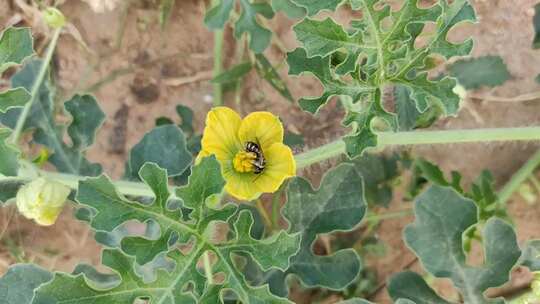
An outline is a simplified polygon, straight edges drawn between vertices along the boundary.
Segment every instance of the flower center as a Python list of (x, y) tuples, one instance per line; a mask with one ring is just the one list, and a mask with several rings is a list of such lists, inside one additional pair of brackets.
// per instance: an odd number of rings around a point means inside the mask
[(236, 171), (241, 173), (254, 172), (254, 168), (253, 163), (257, 157), (255, 153), (251, 152), (241, 151), (235, 155), (233, 162), (233, 166)]

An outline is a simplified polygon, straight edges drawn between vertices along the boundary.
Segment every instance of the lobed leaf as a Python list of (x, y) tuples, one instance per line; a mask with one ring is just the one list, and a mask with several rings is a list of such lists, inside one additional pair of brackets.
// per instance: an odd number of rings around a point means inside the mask
[[(355, 10), (362, 10), (362, 18), (351, 22), (351, 28), (345, 28), (330, 18), (322, 20), (306, 18), (293, 28), (303, 47), (288, 54), (289, 74), (294, 75), (309, 73), (318, 78), (324, 89), (322, 96), (315, 98), (302, 98), (299, 102), (302, 109), (314, 114), (333, 96), (344, 96), (352, 98), (353, 106), (348, 108), (344, 125), (353, 127), (353, 133), (344, 138), (349, 156), (357, 156), (367, 148), (376, 145), (377, 141), (371, 123), (375, 118), (382, 119), (390, 129), (397, 130), (399, 126), (413, 127), (423, 118), (422, 126), (428, 116), (421, 113), (438, 113), (430, 109), (441, 109), (448, 115), (457, 114), (460, 98), (452, 91), (456, 85), (455, 79), (447, 77), (435, 80), (428, 78), (428, 71), (434, 67), (430, 64), (432, 56), (436, 54), (448, 59), (452, 57), (467, 55), (472, 47), (472, 39), (456, 44), (447, 41), (448, 32), (459, 23), (466, 21), (475, 21), (474, 10), (467, 0), (441, 1), (429, 8), (418, 8), (418, 0), (406, 1), (398, 11), (391, 11), (390, 6), (379, 0), (351, 0), (351, 7)], [(382, 93), (387, 85), (403, 87), (401, 93), (408, 93), (408, 99), (401, 98), (400, 102), (407, 102), (411, 105), (399, 104), (400, 115), (388, 112), (383, 106)], [(310, 16), (324, 9), (334, 10), (341, 1), (328, 1), (292, 0), (296, 3), (307, 7)], [(428, 41), (423, 47), (415, 43), (424, 29), (425, 23), (436, 23), (436, 31), (428, 37)], [(382, 20), (389, 20), (384, 23), (389, 25), (383, 28)], [(407, 110), (407, 116), (403, 116), (403, 108)], [(398, 120), (409, 120), (405, 123)]]
[[(40, 303), (130, 303), (137, 299), (146, 299), (154, 303), (217, 303), (222, 301), (224, 290), (232, 290), (237, 299), (244, 303), (290, 303), (286, 300), (272, 295), (266, 286), (253, 287), (248, 284), (240, 270), (236, 256), (249, 255), (262, 270), (288, 269), (290, 257), (298, 251), (299, 235), (282, 232), (262, 240), (252, 239), (253, 217), (247, 210), (241, 211), (232, 203), (217, 209), (210, 207), (210, 202), (223, 191), (224, 183), (219, 164), (215, 157), (203, 158), (193, 169), (187, 185), (177, 189), (175, 193), (180, 202), (173, 204), (171, 190), (167, 183), (168, 173), (154, 163), (143, 164), (139, 174), (141, 179), (154, 193), (153, 199), (144, 203), (121, 196), (107, 177), (88, 178), (80, 183), (76, 199), (82, 205), (93, 210), (87, 216), (91, 226), (99, 232), (109, 232), (105, 236), (107, 242), (116, 248), (104, 250), (102, 262), (117, 274), (117, 279), (100, 275), (84, 266), (74, 275), (57, 273), (53, 281), (39, 289)], [(209, 284), (198, 265), (199, 260), (208, 252), (214, 253), (217, 259), (212, 267), (213, 274), (224, 273), (224, 282)], [(131, 236), (128, 231), (120, 230), (126, 222), (133, 220), (147, 224), (147, 232), (142, 236)], [(214, 240), (216, 222), (230, 225), (232, 235), (221, 241)], [(188, 247), (189, 252), (178, 250), (176, 243)], [(62, 288), (68, 288), (71, 292), (61, 292)], [(172, 263), (173, 267), (166, 266)]]
[[(72, 118), (67, 130), (71, 140), (71, 144), (67, 144), (64, 140), (65, 125), (56, 123), (52, 92), (46, 79), (39, 89), (23, 129), (34, 131), (33, 136), (34, 142), (45, 146), (50, 150), (51, 154), (48, 160), (61, 172), (66, 173), (94, 176), (101, 173), (101, 165), (89, 162), (84, 156), (86, 149), (93, 144), (96, 132), (103, 123), (105, 116), (94, 97), (89, 95), (76, 95), (63, 105)], [(31, 90), (42, 63), (41, 59), (30, 61), (18, 72), (11, 79), (13, 87), (21, 87), (27, 90)], [(0, 122), (13, 129), (21, 112), (21, 108), (11, 108), (4, 114), (0, 114)]]
[(22, 107), (28, 102), (30, 101), (31, 96), (26, 89), (22, 88), (17, 88), (8, 90), (0, 92), (0, 113), (6, 113), (6, 111), (13, 108)]
[(0, 74), (13, 65), (19, 65), (27, 58), (34, 54), (33, 43), (33, 39), (29, 28), (18, 28), (10, 27), (1, 32), (0, 41)]
[(349, 96), (354, 100), (358, 100), (363, 96), (376, 90), (375, 87), (360, 83), (356, 86), (352, 86), (338, 79), (335, 79), (330, 68), (330, 56), (322, 57), (320, 56), (308, 57), (306, 50), (299, 48), (288, 54), (287, 61), (289, 65), (289, 75), (300, 75), (304, 73), (312, 74), (320, 80), (325, 90), (322, 96), (314, 98), (302, 98), (299, 102), (301, 107), (305, 110), (314, 114), (333, 96)]
[[(404, 236), (406, 243), (415, 253), (419, 258), (424, 268), (435, 277), (444, 278), (450, 278), (454, 284), (460, 291), (466, 303), (492, 303), (482, 295), (487, 288), (500, 286), (509, 280), (509, 273), (518, 260), (521, 254), (513, 228), (502, 220), (495, 218), (488, 219), (483, 230), (485, 261), (484, 266), (474, 267), (467, 265), (463, 247), (463, 234), (478, 221), (477, 208), (473, 201), (464, 197), (450, 187), (432, 186), (423, 194), (419, 197), (415, 204), (416, 221), (405, 228)], [(494, 301), (498, 303), (503, 301)]]
[[(242, 11), (235, 23), (234, 32), (236, 38), (239, 39), (244, 33), (248, 33), (250, 40), (249, 45), (251, 50), (256, 53), (261, 53), (268, 47), (272, 35), (271, 31), (261, 25), (257, 19), (259, 15), (268, 19), (273, 18), (274, 14), (272, 8), (269, 4), (261, 2), (254, 2), (250, 0), (238, 0)], [(234, 10), (236, 0), (222, 0), (208, 11), (205, 17), (205, 23), (210, 29), (215, 30), (223, 29), (231, 14)]]
[(360, 258), (353, 249), (339, 250), (328, 256), (320, 256), (313, 253), (312, 247), (319, 234), (331, 233), (337, 231), (349, 231), (355, 228), (364, 216), (366, 209), (362, 179), (351, 164), (342, 164), (326, 173), (318, 190), (314, 190), (306, 179), (296, 177), (289, 183), (287, 191), (287, 203), (281, 212), (289, 224), (289, 233), (301, 233), (300, 249), (298, 253), (292, 257), (290, 266), (285, 272), (277, 271), (268, 274), (271, 281), (275, 282), (272, 286), (272, 291), (283, 296), (287, 293), (287, 289), (284, 285), (286, 275), (293, 274), (298, 277), (306, 286), (311, 287), (319, 286), (334, 290), (342, 290), (358, 276), (362, 266)]

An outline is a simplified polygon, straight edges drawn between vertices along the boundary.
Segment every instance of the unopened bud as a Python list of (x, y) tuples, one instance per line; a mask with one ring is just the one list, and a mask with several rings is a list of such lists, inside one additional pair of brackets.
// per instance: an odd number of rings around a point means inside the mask
[(47, 24), (51, 27), (56, 29), (64, 26), (66, 22), (65, 16), (63, 15), (61, 11), (53, 7), (48, 7), (43, 11), (44, 18)]
[(17, 193), (16, 200), (17, 207), (20, 213), (26, 217), (35, 221), (40, 225), (47, 226), (54, 224), (58, 216), (61, 212), (67, 198), (70, 193), (70, 188), (60, 183), (46, 179), (41, 177), (21, 187)]

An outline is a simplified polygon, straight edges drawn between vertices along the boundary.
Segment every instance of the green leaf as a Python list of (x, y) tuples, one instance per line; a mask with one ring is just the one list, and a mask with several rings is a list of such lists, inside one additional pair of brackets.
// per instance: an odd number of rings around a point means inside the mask
[(365, 154), (350, 161), (359, 175), (361, 176), (364, 184), (364, 195), (368, 205), (375, 205), (387, 207), (392, 199), (392, 194), (393, 180), (398, 177), (397, 160), (397, 156), (381, 156), (365, 153)]
[(430, 288), (421, 276), (413, 272), (408, 271), (404, 272), (401, 272), (393, 276), (388, 283), (388, 292), (393, 300), (397, 302), (400, 299), (406, 299), (418, 304), (429, 304), (433, 303), (446, 304), (450, 303), (439, 296)]
[(535, 13), (533, 19), (534, 39), (532, 44), (534, 49), (536, 49), (540, 48), (540, 4), (536, 4), (534, 8), (535, 9)]
[(223, 29), (234, 7), (235, 0), (221, 0), (218, 4), (213, 7), (206, 13), (204, 21), (209, 28), (213, 30), (218, 30)]
[(299, 148), (303, 147), (305, 143), (303, 135), (288, 131), (285, 131), (284, 138), (284, 144), (285, 144), (291, 148), (299, 147)]
[[(413, 180), (409, 190), (412, 197), (416, 196), (420, 190), (422, 185), (427, 181), (431, 182), (436, 185), (443, 186), (451, 186), (458, 192), (468, 198), (472, 199), (475, 203), (478, 209), (478, 216), (481, 221), (485, 221), (490, 218), (495, 216), (503, 218), (508, 218), (505, 208), (498, 203), (499, 199), (495, 189), (495, 181), (490, 171), (484, 170), (476, 180), (471, 184), (469, 192), (462, 189), (461, 182), (462, 176), (456, 171), (452, 172), (451, 180), (447, 180), (440, 168), (434, 164), (422, 158), (419, 158), (414, 161), (413, 176)], [(475, 233), (470, 232), (471, 235)]]
[[(204, 229), (200, 225), (208, 223), (215, 215), (211, 209), (204, 208), (206, 199), (212, 196), (219, 195), (225, 185), (225, 181), (221, 174), (219, 162), (214, 161), (214, 158), (206, 158), (197, 166), (195, 168), (189, 178), (189, 185), (177, 189), (176, 196), (182, 200), (183, 205), (193, 210), (189, 215), (190, 218), (199, 221), (198, 229)], [(231, 214), (227, 218), (219, 219), (225, 221)]]
[(394, 95), (397, 119), (398, 121), (398, 127), (399, 131), (409, 131), (418, 128), (426, 128), (432, 125), (441, 114), (438, 106), (434, 106), (430, 107), (423, 112), (418, 109), (415, 102), (411, 97), (411, 90), (407, 87), (399, 85), (396, 85), (394, 91)]
[(252, 70), (253, 66), (250, 62), (244, 62), (236, 65), (230, 69), (218, 75), (212, 79), (211, 83), (223, 84), (235, 82), (239, 81)]
[(73, 148), (80, 150), (86, 149), (94, 143), (97, 130), (100, 128), (105, 118), (105, 114), (100, 109), (95, 98), (90, 95), (76, 95), (70, 100), (63, 104), (72, 117), (72, 121), (67, 131), (73, 143)]
[(11, 131), (7, 129), (0, 128), (0, 175), (9, 176), (17, 176), (19, 167), (19, 157), (20, 151), (14, 146), (8, 142), (9, 136), (11, 135)]
[[(64, 104), (65, 108), (72, 118), (67, 130), (72, 143), (68, 144), (64, 140), (65, 126), (56, 122), (53, 99), (47, 78), (41, 86), (39, 90), (23, 129), (34, 131), (33, 136), (34, 142), (46, 146), (51, 153), (49, 160), (60, 172), (74, 174), (93, 176), (100, 174), (101, 170), (101, 165), (89, 162), (85, 157), (85, 151), (94, 141), (97, 130), (102, 124), (105, 117), (94, 97), (87, 95), (76, 95)], [(31, 60), (23, 68), (12, 77), (12, 86), (25, 88), (30, 91), (42, 63), (42, 60)], [(4, 114), (0, 114), (0, 122), (13, 129), (21, 112), (21, 108), (12, 108)]]
[[(483, 231), (485, 262), (483, 266), (475, 267), (466, 264), (466, 259), (463, 249), (463, 234), (478, 221), (477, 214), (477, 208), (473, 201), (464, 197), (450, 187), (432, 186), (423, 194), (419, 197), (415, 204), (415, 211), (416, 219), (414, 223), (407, 226), (404, 233), (406, 243), (415, 253), (419, 258), (424, 268), (435, 277), (444, 278), (450, 278), (454, 284), (460, 291), (466, 303), (492, 303), (482, 295), (487, 288), (500, 286), (509, 280), (509, 273), (519, 259), (521, 252), (517, 244), (515, 233), (512, 227), (500, 219), (494, 218), (489, 219), (485, 225)], [(504, 301), (495, 301), (500, 304)]]
[(22, 107), (29, 101), (31, 97), (27, 90), (23, 88), (17, 88), (11, 89), (6, 91), (0, 92), (0, 113), (6, 113), (7, 110), (18, 107)]
[(304, 46), (309, 57), (318, 56), (325, 57), (341, 49), (346, 50), (348, 55), (342, 64), (337, 67), (336, 71), (339, 75), (354, 71), (359, 55), (363, 52), (369, 52), (370, 47), (364, 43), (362, 34), (358, 32), (350, 36), (339, 24), (329, 17), (321, 21), (306, 18), (301, 22), (297, 24), (294, 28), (297, 38)]
[(294, 101), (292, 96), (286, 84), (282, 79), (276, 70), (269, 61), (263, 54), (256, 54), (255, 59), (256, 59), (255, 63), (255, 67), (259, 75), (269, 83), (281, 95), (288, 100), (292, 102)]
[(105, 116), (94, 97), (89, 95), (76, 95), (64, 104), (67, 111), (73, 118), (67, 129), (67, 131), (71, 139), (72, 145), (64, 144), (63, 137), (63, 126), (57, 125), (54, 121), (54, 115), (52, 112), (46, 113), (47, 121), (43, 121), (34, 134), (34, 140), (38, 143), (42, 144), (50, 148), (53, 153), (49, 156), (49, 161), (54, 164), (59, 171), (63, 172), (93, 176), (97, 175), (101, 173), (101, 165), (89, 163), (84, 157), (85, 150), (94, 143), (96, 133), (103, 123)]
[(175, 4), (175, 0), (161, 0), (159, 7), (159, 13), (160, 11), (159, 18), (159, 22), (162, 29), (164, 29), (167, 25), (170, 19), (172, 13), (172, 9), (173, 9)]
[(259, 25), (256, 16), (260, 15), (268, 19), (273, 18), (274, 14), (271, 6), (266, 3), (253, 3), (249, 0), (240, 0), (240, 4), (242, 9), (242, 12), (238, 20), (235, 25), (235, 36), (238, 40), (243, 33), (249, 33), (250, 37), (249, 47), (256, 53), (261, 53), (266, 49), (270, 42), (272, 33), (271, 31)]
[[(90, 178), (80, 182), (76, 200), (82, 205), (93, 209), (89, 216), (90, 225), (99, 232), (119, 232), (112, 237), (121, 238), (107, 242), (116, 247), (120, 243), (121, 249), (108, 249), (103, 252), (103, 264), (113, 270), (118, 276), (113, 285), (110, 276), (99, 275), (87, 269), (75, 275), (57, 273), (51, 283), (40, 288), (36, 303), (130, 303), (139, 298), (149, 299), (154, 303), (219, 303), (224, 290), (232, 290), (239, 300), (245, 303), (291, 303), (287, 300), (272, 295), (266, 286), (253, 287), (248, 284), (240, 271), (236, 255), (250, 255), (262, 270), (279, 269), (283, 270), (289, 267), (289, 258), (298, 251), (300, 235), (281, 232), (267, 239), (259, 240), (252, 238), (253, 218), (249, 210), (240, 211), (237, 217), (232, 216), (239, 210), (235, 204), (228, 204), (219, 209), (211, 207), (225, 184), (218, 161), (212, 156), (201, 160), (193, 169), (187, 185), (175, 191), (182, 204), (171, 204), (171, 194), (166, 171), (151, 163), (145, 164), (140, 171), (140, 177), (155, 194), (151, 202), (140, 203), (121, 196), (107, 177)], [(211, 270), (213, 274), (224, 273), (223, 283), (213, 285), (207, 284), (203, 272), (199, 267), (199, 261), (205, 252), (213, 252), (217, 258)], [(155, 232), (139, 236), (132, 236), (116, 229), (133, 220), (146, 224)], [(231, 233), (226, 240), (216, 241), (214, 237), (217, 222), (229, 225)], [(180, 251), (176, 244), (189, 244), (190, 252)], [(168, 263), (176, 264), (168, 272), (161, 269)], [(144, 280), (140, 275), (145, 271)]]
[(294, 274), (308, 287), (319, 286), (334, 290), (340, 290), (344, 288), (356, 278), (361, 270), (362, 264), (358, 255), (353, 249), (338, 250), (331, 255), (325, 256), (315, 255), (312, 250), (312, 246), (318, 235), (338, 231), (349, 231), (355, 228), (363, 218), (366, 208), (361, 178), (351, 164), (342, 164), (325, 174), (318, 190), (314, 190), (306, 179), (298, 177), (290, 181), (287, 191), (287, 202), (282, 212), (289, 224), (289, 232), (302, 234), (300, 251), (292, 258), (290, 267), (285, 273)]
[(42, 284), (46, 283), (52, 279), (52, 274), (49, 272), (35, 265), (29, 264), (17, 264), (9, 267), (5, 275), (0, 278), (0, 297), (4, 304), (28, 304), (33, 303), (32, 301), (34, 297), (34, 290), (38, 288)]
[(194, 114), (192, 110), (188, 107), (183, 105), (177, 105), (176, 107), (176, 111), (178, 115), (179, 115), (181, 119), (181, 123), (179, 126), (184, 133), (185, 134), (189, 137), (192, 137), (194, 132), (193, 121)]
[[(455, 79), (446, 77), (436, 80), (428, 78), (428, 73), (434, 66), (428, 63), (434, 55), (439, 55), (447, 59), (468, 54), (473, 46), (471, 38), (457, 45), (447, 41), (448, 32), (455, 26), (464, 21), (475, 21), (474, 10), (467, 0), (459, 0), (451, 2), (441, 1), (428, 8), (419, 8), (417, 0), (405, 1), (401, 9), (394, 11), (382, 0), (351, 0), (352, 10), (362, 10), (362, 18), (353, 20), (349, 29), (345, 28), (331, 19), (318, 20), (306, 18), (295, 26), (294, 30), (303, 47), (288, 54), (288, 61), (291, 75), (309, 73), (318, 78), (324, 89), (323, 95), (316, 98), (302, 98), (299, 102), (302, 109), (314, 114), (334, 96), (346, 96), (351, 98), (352, 106), (348, 107), (344, 125), (353, 127), (354, 132), (345, 138), (347, 154), (351, 157), (359, 155), (367, 148), (378, 144), (371, 123), (374, 119), (380, 119), (386, 123), (388, 128), (395, 131), (399, 126), (410, 127), (416, 124), (418, 118), (412, 105), (399, 104), (400, 115), (396, 116), (383, 107), (382, 93), (386, 85), (406, 87), (410, 104), (414, 103), (418, 113), (423, 113), (430, 109), (441, 109), (448, 115), (456, 115), (460, 99), (453, 91), (456, 84)], [(334, 9), (341, 1), (292, 0), (296, 3), (308, 8), (308, 14), (312, 15), (323, 9)], [(435, 33), (427, 35), (427, 44), (418, 48), (415, 42), (427, 23), (436, 23)], [(422, 116), (421, 124), (425, 124), (438, 115), (437, 111)], [(396, 119), (407, 119), (402, 124)], [(386, 24), (383, 28), (383, 20), (387, 20)], [(407, 111), (404, 118), (404, 107)]]
[(459, 84), (469, 90), (479, 88), (483, 86), (494, 87), (499, 86), (511, 78), (511, 76), (503, 59), (499, 56), (482, 56), (482, 57), (466, 59), (462, 59), (455, 62), (448, 67), (448, 71), (450, 75), (458, 79)]
[(144, 136), (142, 140), (133, 147), (130, 152), (129, 159), (127, 163), (125, 176), (131, 179), (137, 179), (139, 170), (147, 162), (152, 162), (165, 169), (170, 176), (176, 176), (181, 174), (188, 168), (192, 161), (192, 154), (187, 150), (186, 141), (183, 133), (176, 125), (163, 125), (155, 128)]
[(520, 264), (528, 268), (531, 272), (536, 272), (540, 271), (540, 240), (531, 240), (525, 244), (521, 258), (521, 262)]
[(21, 64), (26, 58), (31, 56), (34, 54), (33, 45), (33, 39), (29, 28), (19, 28), (9, 27), (1, 33), (0, 40), (0, 73), (4, 72), (8, 68), (12, 66)]
[(286, 14), (288, 18), (295, 19), (300, 18), (305, 16), (307, 12), (306, 13), (306, 9), (297, 5), (291, 0), (272, 0), (271, 4), (274, 11), (276, 12), (280, 12), (280, 11)]
[(21, 181), (17, 179), (9, 180), (11, 179), (5, 179), (0, 181), (0, 207), (1, 205), (6, 203), (10, 200), (16, 197), (16, 195), (20, 187), (24, 185), (24, 182)]
[[(235, 36), (238, 40), (245, 32), (249, 34), (250, 41), (249, 45), (251, 50), (256, 53), (262, 53), (268, 46), (272, 35), (271, 31), (261, 26), (257, 19), (259, 15), (268, 19), (273, 18), (274, 14), (272, 8), (269, 4), (260, 2), (253, 2), (250, 0), (238, 0), (242, 11), (237, 21), (235, 22), (234, 31)], [(221, 0), (219, 3), (208, 11), (205, 17), (205, 23), (210, 29), (215, 30), (223, 29), (231, 14), (234, 8), (235, 0)]]
[(291, 0), (293, 3), (306, 9), (309, 16), (312, 16), (323, 10), (326, 10), (335, 11), (338, 6), (343, 2), (345, 1), (341, 0), (327, 0), (323, 1), (317, 0)]
[(287, 62), (289, 65), (289, 75), (300, 75), (304, 73), (308, 73), (318, 78), (322, 84), (325, 90), (322, 96), (315, 98), (302, 98), (299, 102), (302, 109), (314, 114), (333, 96), (348, 96), (355, 100), (359, 99), (367, 94), (375, 91), (375, 87), (360, 84), (356, 86), (352, 86), (345, 82), (334, 78), (330, 66), (330, 56), (323, 57), (319, 56), (309, 57), (304, 49), (298, 48), (287, 55)]

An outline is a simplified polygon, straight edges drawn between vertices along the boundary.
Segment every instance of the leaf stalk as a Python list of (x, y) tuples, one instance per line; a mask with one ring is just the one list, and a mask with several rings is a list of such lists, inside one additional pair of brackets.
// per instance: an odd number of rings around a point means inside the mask
[(32, 86), (31, 93), (30, 91), (31, 96), (30, 101), (26, 103), (19, 117), (14, 131), (12, 134), (10, 139), (13, 144), (16, 144), (20, 138), (25, 124), (33, 104), (37, 98), (38, 93), (42, 83), (43, 83), (46, 74), (55, 49), (60, 35), (61, 33), (62, 27), (60, 27), (55, 29), (54, 33), (50, 43), (47, 49), (46, 54), (39, 71), (36, 79)]
[(500, 204), (504, 205), (509, 200), (512, 195), (519, 187), (523, 183), (527, 180), (527, 178), (533, 174), (535, 169), (540, 166), (540, 150), (538, 150), (509, 180), (501, 190), (499, 193), (499, 200)]

